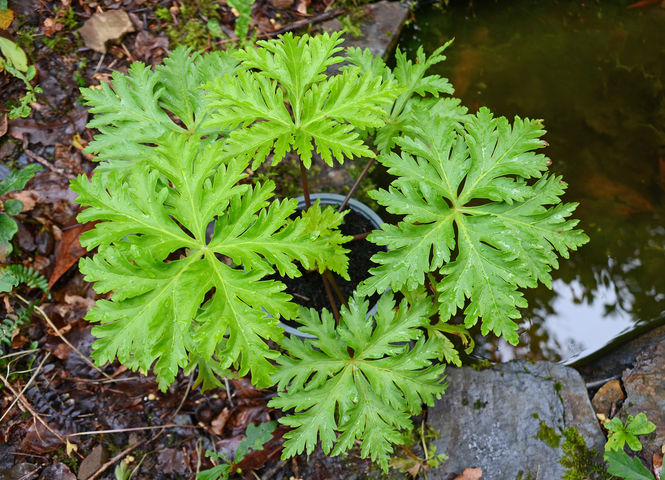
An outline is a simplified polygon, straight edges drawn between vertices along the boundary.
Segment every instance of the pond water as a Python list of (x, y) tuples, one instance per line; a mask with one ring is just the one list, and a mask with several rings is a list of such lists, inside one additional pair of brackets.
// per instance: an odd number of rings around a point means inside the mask
[(623, 335), (665, 322), (665, 9), (658, 5), (628, 8), (630, 2), (594, 2), (537, 0), (452, 2), (444, 11), (436, 5), (416, 10), (416, 22), (407, 28), (400, 39), (401, 47), (413, 54), (421, 42), (428, 53), (452, 37), (456, 40), (447, 52), (448, 60), (436, 67), (438, 73), (450, 79), (463, 103), (473, 111), (484, 105), (501, 115), (544, 119), (549, 147), (544, 151), (552, 160), (552, 170), (563, 175), (569, 186), (565, 200), (581, 202), (575, 214), (591, 241), (568, 259), (562, 259), (551, 291), (544, 287), (526, 292), (530, 307), (523, 312), (520, 347), (514, 348), (500, 341), (485, 343), (480, 352), (498, 361), (518, 357), (570, 362), (590, 354)]

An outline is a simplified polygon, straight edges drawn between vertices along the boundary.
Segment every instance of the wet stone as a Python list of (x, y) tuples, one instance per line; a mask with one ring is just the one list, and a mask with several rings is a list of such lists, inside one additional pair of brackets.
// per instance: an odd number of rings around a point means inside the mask
[[(533, 478), (554, 479), (563, 477), (564, 470), (559, 462), (563, 454), (557, 437), (565, 428), (574, 427), (584, 437), (589, 448), (601, 451), (605, 441), (589, 401), (583, 380), (575, 370), (561, 365), (545, 362), (516, 361), (477, 372), (469, 367), (447, 369), (449, 389), (428, 413), (428, 423), (441, 434), (436, 442), (437, 452), (447, 454), (450, 459), (427, 475), (433, 480), (448, 480), (468, 468), (482, 468), (484, 480), (503, 480), (516, 477), (521, 470), (524, 479), (530, 474)], [(553, 429), (554, 438), (542, 439), (543, 426)]]
[[(362, 49), (369, 48), (373, 55), (384, 58), (391, 53), (395, 46), (409, 11), (409, 7), (407, 3), (384, 0), (364, 6), (363, 19), (360, 24), (361, 36), (353, 38), (347, 35), (343, 47), (358, 47)], [(343, 27), (338, 18), (322, 23), (322, 28), (327, 31), (340, 31)]]
[(620, 413), (628, 414), (635, 416), (640, 413), (645, 413), (648, 419), (656, 425), (656, 430), (651, 434), (639, 437), (643, 447), (642, 456), (651, 463), (653, 453), (660, 452), (662, 447), (665, 443), (665, 344), (661, 344), (650, 347), (637, 356), (634, 367), (625, 371), (622, 377), (624, 388), (627, 396), (622, 409)]
[(621, 382), (618, 380), (611, 380), (603, 385), (593, 397), (592, 402), (595, 412), (609, 418), (612, 413), (612, 409), (617, 407), (619, 403), (625, 399), (625, 395), (621, 386)]
[(81, 463), (77, 476), (78, 480), (86, 480), (96, 473), (99, 469), (106, 461), (108, 459), (108, 455), (103, 445), (100, 444), (94, 447), (90, 454), (85, 457)]

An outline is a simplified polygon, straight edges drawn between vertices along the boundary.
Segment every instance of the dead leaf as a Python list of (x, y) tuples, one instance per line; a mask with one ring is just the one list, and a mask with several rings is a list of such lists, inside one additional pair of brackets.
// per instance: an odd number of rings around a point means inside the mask
[(79, 31), (86, 46), (100, 53), (106, 53), (106, 42), (110, 40), (118, 40), (126, 33), (135, 31), (128, 14), (123, 10), (107, 10), (107, 11), (95, 14), (83, 24)]
[(41, 455), (55, 451), (63, 446), (63, 442), (55, 435), (39, 422), (33, 419), (26, 430), (26, 434), (21, 443), (19, 451), (25, 452), (27, 451)]
[(664, 455), (658, 452), (654, 452), (652, 459), (653, 469), (656, 479), (657, 480), (661, 480), (662, 474), (663, 456)]
[(244, 378), (232, 379), (231, 383), (236, 391), (237, 395), (243, 398), (256, 398), (261, 397), (264, 395), (261, 391), (256, 389), (251, 383), (248, 379), (243, 377)]
[(283, 435), (291, 429), (288, 427), (282, 426), (278, 426), (273, 433), (271, 440), (264, 444), (262, 449), (252, 451), (238, 463), (234, 466), (242, 471), (248, 471), (257, 470), (263, 468), (267, 462), (278, 458), (285, 440)]
[(64, 28), (62, 23), (57, 22), (56, 19), (48, 17), (44, 21), (42, 27), (43, 27), (43, 31), (46, 36), (50, 37), (57, 33), (61, 32)]
[(238, 406), (233, 412), (232, 418), (228, 421), (227, 426), (231, 429), (232, 435), (237, 435), (245, 432), (247, 427), (251, 423), (262, 423), (269, 420), (268, 411), (267, 407), (264, 404), (259, 406)]
[[(12, 22), (14, 18), (14, 11), (10, 9), (5, 10), (7, 11), (0, 11), (0, 30), (4, 30), (8, 29)], [(0, 132), (0, 136), (2, 135)]]
[(40, 477), (40, 480), (76, 480), (76, 476), (72, 473), (68, 466), (60, 462), (56, 461), (49, 466), (44, 469)]
[(225, 407), (217, 416), (216, 418), (212, 420), (211, 425), (211, 429), (214, 434), (221, 436), (223, 429), (231, 415), (232, 411), (228, 408)]
[(7, 132), (8, 128), (7, 114), (2, 114), (4, 115), (0, 115), (0, 137), (4, 136)]
[(465, 468), (462, 474), (456, 477), (452, 480), (480, 480), (482, 477), (482, 468)]
[(60, 277), (66, 272), (83, 256), (87, 254), (87, 250), (80, 245), (79, 238), (82, 233), (91, 229), (94, 227), (94, 223), (90, 222), (85, 224), (79, 224), (64, 231), (61, 238), (56, 248), (56, 264), (49, 280), (49, 288), (51, 288)]
[(164, 36), (156, 36), (144, 30), (138, 33), (135, 40), (134, 51), (137, 56), (147, 61), (148, 60), (155, 55), (159, 55), (159, 50), (166, 52), (168, 51), (169, 43), (168, 38)]
[(19, 200), (23, 203), (23, 207), (21, 212), (27, 212), (33, 210), (38, 200), (38, 194), (31, 190), (25, 190), (18, 192), (10, 192), (6, 197)]
[(67, 137), (73, 135), (75, 131), (79, 132), (84, 130), (87, 122), (88, 113), (87, 109), (83, 109), (69, 116), (73, 120), (74, 125), (68, 121), (64, 121), (47, 124), (41, 123), (34, 120), (20, 118), (8, 120), (9, 125), (8, 132), (11, 137), (23, 141), (24, 135), (28, 135), (29, 143), (40, 143), (47, 146), (60, 142), (66, 143)]

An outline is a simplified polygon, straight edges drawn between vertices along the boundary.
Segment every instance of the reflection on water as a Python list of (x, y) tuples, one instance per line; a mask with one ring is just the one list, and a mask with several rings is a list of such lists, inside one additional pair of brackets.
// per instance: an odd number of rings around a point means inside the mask
[(500, 342), (486, 344), (484, 349), (496, 359), (520, 357), (568, 360), (595, 351), (623, 332), (663, 320), (665, 313), (665, 11), (657, 5), (649, 8), (627, 8), (630, 2), (595, 2), (532, 0), (522, 0), (513, 2), (452, 2), (445, 13), (435, 7), (416, 11), (417, 23), (406, 30), (401, 39), (401, 46), (412, 54), (421, 42), (429, 52), (453, 36), (457, 40), (448, 51), (448, 61), (438, 66), (438, 73), (450, 78), (464, 104), (472, 110), (487, 104), (496, 114), (544, 119), (550, 146), (545, 152), (552, 160), (552, 170), (563, 175), (569, 185), (566, 200), (581, 202), (575, 216), (592, 241), (562, 261), (552, 291), (543, 287), (526, 292), (530, 307), (524, 313), (520, 346), (516, 349)]

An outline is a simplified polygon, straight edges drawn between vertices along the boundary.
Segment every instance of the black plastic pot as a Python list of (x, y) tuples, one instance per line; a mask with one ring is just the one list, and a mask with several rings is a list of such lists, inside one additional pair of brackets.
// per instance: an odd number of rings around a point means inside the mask
[[(375, 265), (369, 258), (384, 248), (375, 245), (364, 239), (350, 241), (344, 246), (352, 251), (349, 254), (349, 274), (352, 280), (348, 282), (335, 274), (335, 280), (345, 298), (349, 298), (357, 285), (363, 280), (369, 276), (368, 269)], [(321, 276), (318, 272), (309, 272), (296, 279), (283, 278), (280, 280), (288, 286), (286, 292), (292, 295), (295, 302), (307, 307), (312, 307), (320, 310), (324, 308), (330, 309), (329, 299), (326, 295)], [(363, 203), (350, 198), (347, 208), (351, 211), (345, 216), (345, 222), (340, 228), (345, 235), (356, 235), (366, 233), (379, 228), (383, 221), (376, 213)], [(339, 194), (319, 193), (310, 195), (311, 202), (318, 200), (322, 206), (334, 205), (340, 206), (345, 197)], [(312, 336), (298, 331), (294, 326), (287, 323), (280, 324), (288, 333), (304, 337)], [(377, 296), (369, 298), (371, 307), (367, 316), (373, 315), (376, 311)], [(305, 209), (304, 197), (298, 197), (298, 209)]]

